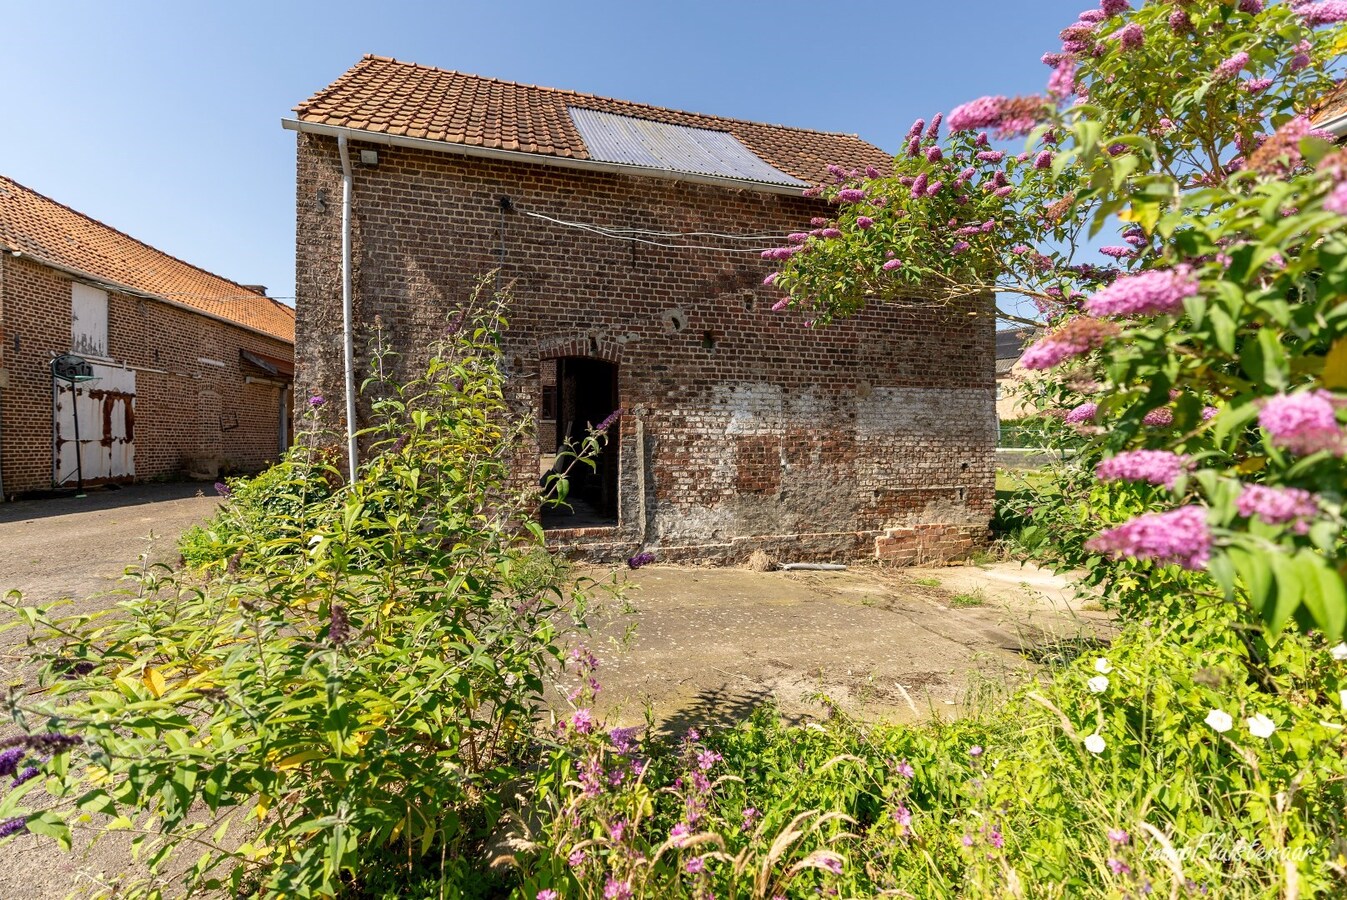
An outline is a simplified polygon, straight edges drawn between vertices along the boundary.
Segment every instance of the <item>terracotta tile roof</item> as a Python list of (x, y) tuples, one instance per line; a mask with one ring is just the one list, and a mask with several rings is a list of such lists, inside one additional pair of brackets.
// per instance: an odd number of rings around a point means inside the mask
[(0, 246), (67, 268), (78, 270), (108, 283), (168, 299), (291, 343), (294, 339), (294, 310), (256, 291), (197, 268), (61, 204), (6, 177), (0, 175)]
[(885, 170), (893, 157), (856, 136), (772, 125), (673, 110), (570, 91), (502, 81), (400, 61), (368, 54), (334, 82), (294, 108), (298, 121), (450, 143), (584, 160), (591, 157), (566, 108), (575, 107), (687, 127), (727, 131), (767, 163), (792, 176), (814, 184), (824, 179), (829, 163), (857, 169), (870, 164)]
[(1343, 80), (1316, 105), (1311, 117), (1312, 123), (1317, 126), (1321, 126), (1335, 119), (1347, 114), (1347, 80)]

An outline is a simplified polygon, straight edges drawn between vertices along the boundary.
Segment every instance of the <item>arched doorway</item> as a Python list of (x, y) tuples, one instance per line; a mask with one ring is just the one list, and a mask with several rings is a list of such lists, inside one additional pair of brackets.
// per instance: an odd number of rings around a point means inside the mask
[(585, 357), (561, 357), (541, 360), (542, 398), (538, 428), (540, 467), (544, 481), (551, 474), (565, 472), (569, 487), (564, 507), (547, 507), (542, 515), (545, 529), (616, 526), (618, 518), (618, 439), (620, 420), (609, 427), (606, 443), (591, 467), (583, 462), (575, 462), (566, 452), (567, 445), (577, 450), (588, 434), (618, 408), (618, 365), (604, 360)]

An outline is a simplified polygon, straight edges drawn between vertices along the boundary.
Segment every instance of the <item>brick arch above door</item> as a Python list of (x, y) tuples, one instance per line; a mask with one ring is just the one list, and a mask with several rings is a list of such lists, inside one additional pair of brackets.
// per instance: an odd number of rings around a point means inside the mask
[(576, 332), (545, 337), (538, 340), (538, 356), (540, 360), (568, 357), (594, 358), (619, 365), (622, 361), (623, 345), (612, 336), (585, 332)]

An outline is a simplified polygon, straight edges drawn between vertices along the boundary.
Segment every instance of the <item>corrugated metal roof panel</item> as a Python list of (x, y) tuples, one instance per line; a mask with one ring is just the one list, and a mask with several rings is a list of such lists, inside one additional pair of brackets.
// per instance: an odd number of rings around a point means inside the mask
[(570, 116), (593, 160), (696, 174), (717, 176), (773, 184), (807, 186), (807, 184), (769, 165), (728, 132), (682, 126), (577, 107), (567, 107)]

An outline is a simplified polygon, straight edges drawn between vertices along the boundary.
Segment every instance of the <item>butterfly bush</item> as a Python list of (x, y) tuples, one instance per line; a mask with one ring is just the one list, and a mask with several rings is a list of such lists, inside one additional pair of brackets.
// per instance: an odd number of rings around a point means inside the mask
[[(1088, 569), (1087, 579), (1133, 597), (1148, 583), (1150, 602), (1168, 606), (1167, 584), (1216, 593), (1275, 631), (1290, 623), (1337, 637), (1347, 625), (1343, 504), (1347, 472), (1347, 154), (1312, 115), (1335, 86), (1334, 62), (1347, 37), (1347, 2), (1332, 0), (1125, 3), (1105, 0), (1067, 23), (1041, 60), (1047, 68), (1041, 95), (973, 97), (950, 112), (947, 135), (921, 121), (910, 130), (890, 176), (849, 173), (816, 193), (836, 203), (832, 239), (811, 238), (780, 267), (781, 315), (801, 314), (817, 328), (874, 302), (924, 303), (935, 317), (994, 316), (1042, 331), (1021, 360), (1035, 374), (1025, 391), (1042, 415), (1045, 439), (1065, 450), (1053, 492), (1018, 507), (1027, 527), (1050, 536), (1066, 563)], [(1020, 296), (1037, 315), (993, 311), (993, 295)], [(1135, 566), (1195, 573), (1136, 581)]]

